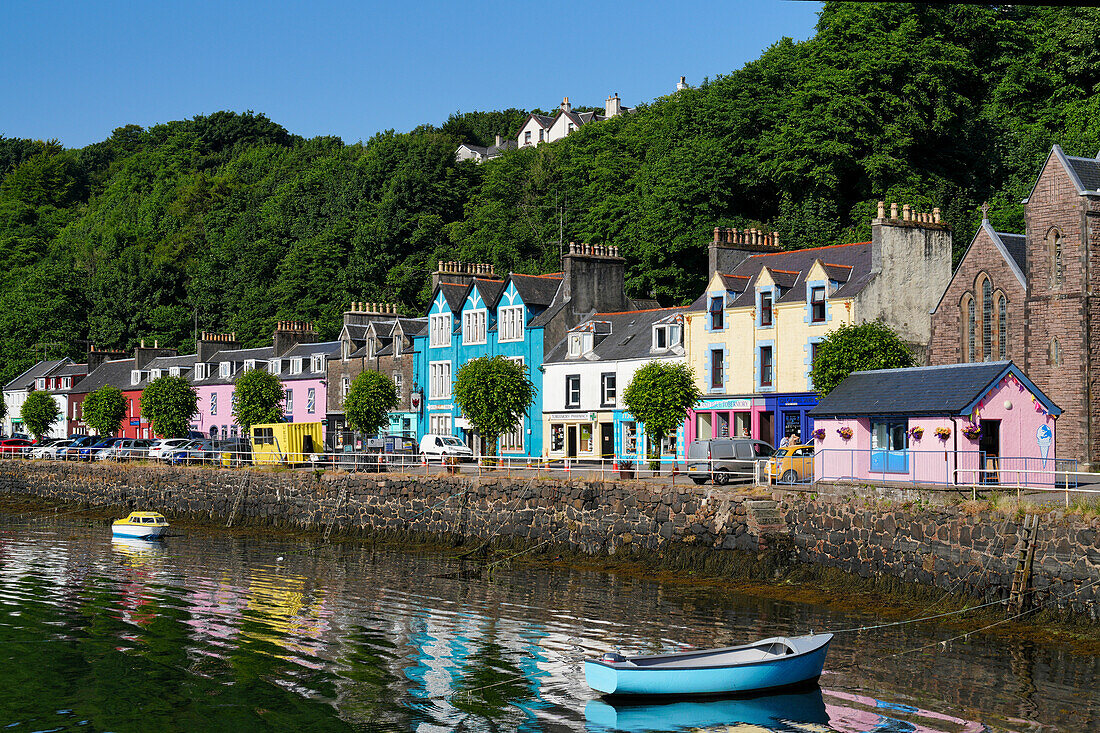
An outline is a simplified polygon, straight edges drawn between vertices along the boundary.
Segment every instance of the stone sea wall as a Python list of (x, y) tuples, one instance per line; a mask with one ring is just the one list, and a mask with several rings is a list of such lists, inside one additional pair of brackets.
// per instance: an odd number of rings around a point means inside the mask
[[(969, 513), (958, 507), (928, 507), (796, 493), (767, 495), (723, 487), (661, 486), (640, 482), (566, 481), (530, 478), (318, 473), (297, 470), (269, 471), (156, 466), (15, 461), (0, 463), (0, 496), (48, 500), (83, 506), (159, 510), (168, 516), (208, 522), (278, 526), (350, 533), (376, 531), (411, 532), (489, 540), (499, 538), (561, 544), (590, 554), (613, 554), (627, 547), (659, 552), (686, 547), (708, 552), (770, 553), (782, 562), (819, 564), (866, 577), (883, 576), (994, 600), (1010, 594), (1024, 519), (987, 512)], [(1042, 516), (1036, 533), (1032, 580), (1035, 600), (1095, 619), (1100, 617), (1100, 584), (1087, 585), (1100, 579), (1100, 519), (1086, 520), (1055, 511)]]

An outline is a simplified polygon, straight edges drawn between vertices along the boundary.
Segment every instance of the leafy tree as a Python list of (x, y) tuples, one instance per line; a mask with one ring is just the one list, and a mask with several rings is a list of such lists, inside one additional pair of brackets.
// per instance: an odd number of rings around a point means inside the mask
[(44, 391), (33, 391), (26, 399), (21, 407), (20, 414), (26, 426), (37, 440), (49, 432), (52, 426), (58, 419), (60, 415), (60, 409), (52, 395)]
[(151, 423), (154, 434), (167, 438), (184, 437), (189, 433), (191, 419), (197, 414), (197, 393), (185, 377), (166, 375), (152, 380), (142, 392), (140, 402), (142, 415)]
[(374, 434), (388, 424), (388, 412), (397, 408), (399, 404), (395, 383), (391, 377), (376, 371), (363, 371), (353, 381), (344, 402), (345, 414), (349, 425), (354, 429), (367, 434)]
[(696, 385), (693, 371), (685, 364), (653, 361), (638, 369), (623, 394), (624, 405), (636, 419), (644, 424), (646, 434), (652, 443), (657, 446), (657, 459), (661, 458), (661, 441), (668, 435), (673, 434), (685, 421), (687, 414), (700, 400), (701, 392)]
[(855, 325), (843, 325), (827, 334), (819, 343), (810, 374), (814, 388), (822, 397), (828, 394), (851, 373), (855, 371), (912, 367), (915, 363), (910, 349), (893, 330), (879, 320)]
[(528, 377), (524, 365), (500, 356), (476, 358), (468, 361), (459, 368), (453, 389), (453, 395), (456, 403), (469, 420), (475, 425), (483, 440), (490, 455), (496, 455), (498, 438), (512, 431), (527, 413), (536, 393), (535, 386)]
[(95, 433), (101, 436), (112, 436), (119, 431), (122, 422), (126, 416), (127, 406), (127, 401), (120, 389), (109, 385), (105, 385), (86, 396), (82, 404), (83, 420)]
[(251, 369), (238, 376), (235, 383), (236, 401), (233, 411), (237, 423), (246, 434), (252, 425), (282, 422), (284, 418), (282, 405), (285, 395), (282, 384), (277, 376), (260, 369)]
[(6, 401), (0, 398), (0, 420), (7, 416), (7, 406)]

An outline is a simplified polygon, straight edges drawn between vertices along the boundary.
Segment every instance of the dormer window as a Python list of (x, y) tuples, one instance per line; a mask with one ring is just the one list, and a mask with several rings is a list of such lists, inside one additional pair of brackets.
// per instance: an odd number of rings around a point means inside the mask
[(652, 350), (657, 351), (667, 350), (680, 343), (680, 327), (677, 325), (670, 324), (666, 325), (654, 326), (652, 336)]
[(227, 378), (231, 376), (232, 372), (232, 366), (231, 362), (225, 361), (219, 363), (219, 377), (223, 378)]
[(724, 296), (710, 297), (709, 308), (710, 328), (712, 331), (717, 330), (722, 330), (724, 327)]
[(142, 372), (139, 370), (131, 370), (131, 385), (136, 385), (140, 383), (142, 375)]
[[(46, 378), (37, 378), (35, 384), (36, 390), (42, 390), (46, 389)], [(132, 382), (135, 383), (137, 382)]]
[(207, 364), (202, 362), (196, 362), (194, 370), (195, 374), (195, 379), (200, 380), (205, 379), (208, 375), (207, 368)]
[(521, 341), (524, 336), (524, 305), (506, 306), (498, 309), (498, 341)]
[(486, 344), (487, 320), (487, 311), (483, 310), (475, 310), (463, 314), (463, 343), (468, 345), (471, 344)]
[(324, 355), (311, 355), (311, 371), (314, 373), (320, 373), (325, 371), (326, 366), (325, 362), (326, 360)]
[(298, 375), (302, 373), (303, 367), (303, 358), (299, 357), (295, 357), (290, 360), (290, 375)]
[(401, 356), (402, 351), (402, 347), (403, 337), (401, 334), (395, 334), (393, 340), (393, 356), (397, 357)]
[(435, 347), (439, 347), (450, 346), (452, 327), (450, 314), (438, 314), (429, 316), (430, 326), (430, 346)]
[(169, 368), (169, 372), (170, 376), (176, 377), (180, 377), (180, 367), (174, 366)]
[(351, 342), (347, 340), (341, 341), (341, 359), (344, 361), (348, 361), (350, 357), (353, 350), (353, 346)]
[(244, 361), (243, 370), (247, 371), (256, 369), (257, 363), (255, 359), (248, 359)]
[(764, 327), (771, 326), (773, 322), (773, 296), (771, 292), (762, 292), (760, 295), (760, 311), (759, 326)]
[(270, 359), (268, 362), (268, 368), (270, 373), (275, 374), (279, 374), (281, 371), (281, 359)]
[(162, 369), (151, 369), (150, 372), (150, 380), (154, 380), (160, 378), (162, 375)]
[(63, 377), (61, 381), (62, 381), (62, 389), (70, 389), (72, 385), (71, 377)]
[(571, 357), (577, 357), (581, 356), (583, 347), (582, 338), (582, 334), (576, 333), (578, 334), (570, 334), (568, 341), (568, 355)]
[(811, 310), (811, 322), (818, 323), (826, 321), (825, 286), (816, 286), (811, 288), (810, 300)]

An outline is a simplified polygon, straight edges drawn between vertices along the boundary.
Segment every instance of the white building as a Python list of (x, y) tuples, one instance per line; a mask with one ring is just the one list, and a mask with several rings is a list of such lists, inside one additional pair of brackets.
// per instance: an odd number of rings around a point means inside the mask
[[(616, 457), (644, 460), (644, 428), (623, 406), (621, 396), (638, 369), (653, 361), (686, 362), (683, 341), (683, 308), (657, 309), (612, 313), (599, 313), (567, 332), (566, 337), (550, 351), (543, 365), (543, 422), (545, 454), (552, 458), (598, 459)], [(679, 435), (666, 439), (662, 453), (683, 455), (682, 427)]]
[(12, 380), (3, 389), (3, 397), (6, 409), (2, 424), (4, 435), (10, 436), (16, 433), (30, 434), (25, 427), (20, 413), (27, 396), (34, 391), (45, 391), (51, 393), (59, 408), (59, 417), (45, 437), (53, 437), (62, 438), (67, 436), (68, 396), (69, 392), (88, 372), (87, 365), (74, 363), (72, 359), (66, 357), (61, 359), (40, 361)]
[(515, 141), (510, 140), (504, 141), (498, 133), (495, 137), (495, 145), (481, 146), (470, 143), (464, 143), (459, 146), (456, 152), (456, 161), (461, 162), (465, 160), (474, 160), (479, 163), (499, 157), (505, 150), (513, 149), (517, 146)]
[(605, 108), (603, 116), (594, 111), (584, 112), (573, 112), (568, 96), (564, 98), (557, 114), (553, 116), (531, 114), (521, 128), (516, 140), (517, 147), (526, 147), (536, 145), (542, 142), (553, 142), (561, 139), (588, 123), (595, 121), (601, 121), (633, 111), (623, 107), (617, 93), (605, 99)]

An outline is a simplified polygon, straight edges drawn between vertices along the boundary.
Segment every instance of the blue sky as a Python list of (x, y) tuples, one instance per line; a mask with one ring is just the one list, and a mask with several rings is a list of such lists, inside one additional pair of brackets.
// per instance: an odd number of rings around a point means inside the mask
[(241, 0), (182, 0), (69, 2), (10, 0), (0, 4), (0, 27), (6, 28), (0, 51), (0, 135), (58, 140), (72, 148), (107, 138), (115, 127), (132, 123), (144, 126), (224, 109), (261, 111), (292, 132), (308, 137), (334, 134), (351, 143), (390, 128), (404, 132), (422, 123), (439, 124), (455, 111), (556, 107), (566, 95), (574, 105), (600, 105), (614, 91), (628, 107), (671, 92), (682, 74), (691, 83), (736, 70), (784, 35), (800, 40), (812, 36), (820, 3), (788, 1), (616, 2), (389, 2)]

